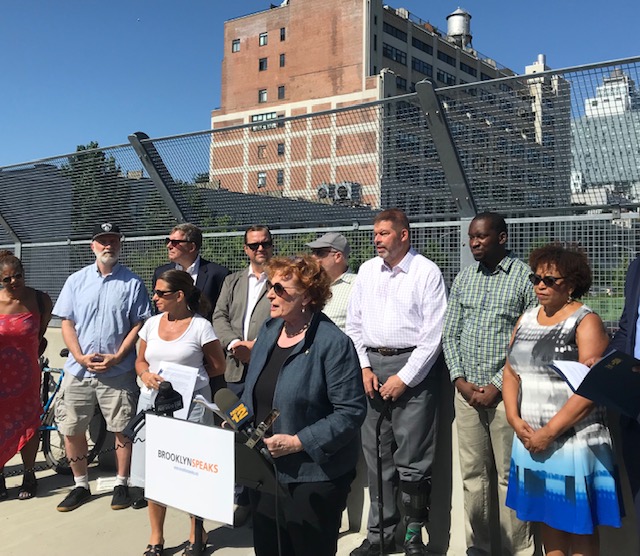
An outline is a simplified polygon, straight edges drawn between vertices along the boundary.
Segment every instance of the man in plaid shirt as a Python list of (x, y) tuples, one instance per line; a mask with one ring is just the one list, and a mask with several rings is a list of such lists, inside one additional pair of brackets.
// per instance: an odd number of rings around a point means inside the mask
[(477, 215), (470, 224), (468, 235), (470, 248), (476, 263), (462, 270), (453, 282), (444, 321), (443, 348), (451, 380), (456, 387), (455, 406), (460, 460), (464, 489), (467, 555), (491, 555), (489, 505), (494, 493), (490, 492), (491, 474), (495, 464), (498, 493), (502, 553), (520, 556), (533, 554), (534, 547), (529, 525), (517, 519), (514, 512), (505, 506), (513, 432), (506, 419), (501, 393), (503, 368), (511, 334), (520, 315), (537, 302), (529, 277), (531, 269), (506, 249), (507, 229), (504, 218), (496, 213), (485, 212)]

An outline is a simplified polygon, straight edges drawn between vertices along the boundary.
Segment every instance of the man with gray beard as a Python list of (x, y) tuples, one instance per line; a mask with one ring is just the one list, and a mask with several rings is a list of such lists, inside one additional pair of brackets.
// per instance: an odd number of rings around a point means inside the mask
[(86, 458), (87, 450), (86, 431), (98, 402), (107, 424), (107, 429), (115, 434), (117, 474), (111, 506), (115, 510), (127, 508), (131, 503), (127, 485), (130, 465), (131, 449), (122, 432), (135, 413), (138, 391), (134, 369), (137, 334), (146, 318), (151, 315), (149, 296), (142, 280), (130, 270), (118, 263), (122, 237), (117, 225), (107, 222), (94, 226), (91, 245), (96, 262), (72, 274), (66, 281), (53, 310), (54, 314), (62, 319), (61, 330), (64, 341), (70, 353), (65, 365), (65, 372), (59, 402), (56, 407), (56, 418), (60, 432), (65, 436), (65, 445), (74, 477), (75, 487), (57, 507), (57, 511), (66, 512), (74, 510), (90, 498)]

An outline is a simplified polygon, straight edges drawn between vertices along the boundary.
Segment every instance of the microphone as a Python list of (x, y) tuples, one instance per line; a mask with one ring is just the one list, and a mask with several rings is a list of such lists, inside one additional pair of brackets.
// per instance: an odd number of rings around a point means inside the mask
[(256, 448), (272, 465), (274, 462), (272, 456), (262, 441), (263, 437), (280, 413), (276, 408), (272, 410), (264, 421), (254, 428), (251, 424), (253, 417), (248, 408), (232, 391), (226, 388), (222, 388), (215, 393), (214, 401), (224, 416), (226, 422), (235, 430), (242, 433), (246, 437), (245, 445), (250, 448)]
[(160, 415), (169, 416), (173, 416), (173, 413), (183, 408), (184, 406), (182, 397), (180, 393), (174, 390), (171, 383), (167, 381), (163, 381), (159, 385), (158, 393), (155, 400), (154, 407), (154, 412)]
[(222, 388), (215, 393), (214, 398), (214, 402), (224, 415), (225, 420), (235, 430), (243, 432), (247, 429), (251, 428), (251, 421), (253, 416), (249, 411), (248, 407), (243, 403), (239, 399), (232, 391), (227, 388)]

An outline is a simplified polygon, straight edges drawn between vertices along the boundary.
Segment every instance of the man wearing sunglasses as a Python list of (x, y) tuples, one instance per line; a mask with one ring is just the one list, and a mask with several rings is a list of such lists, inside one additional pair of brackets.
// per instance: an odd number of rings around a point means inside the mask
[(142, 280), (127, 268), (118, 263), (122, 236), (117, 225), (107, 222), (94, 226), (91, 247), (96, 259), (94, 263), (72, 274), (66, 281), (53, 310), (54, 314), (62, 319), (61, 330), (64, 341), (70, 353), (66, 362), (60, 400), (56, 408), (56, 417), (60, 432), (65, 435), (65, 444), (76, 486), (57, 507), (57, 511), (66, 512), (74, 510), (90, 498), (86, 457), (87, 451), (86, 430), (94, 414), (96, 401), (105, 418), (108, 430), (115, 433), (117, 475), (111, 506), (115, 511), (131, 506), (131, 498), (127, 487), (131, 454), (131, 443), (127, 441), (122, 432), (134, 415), (139, 391), (134, 370), (137, 335), (145, 319), (151, 315), (149, 296)]
[[(249, 260), (248, 268), (230, 274), (224, 281), (215, 309), (212, 322), (217, 336), (226, 354), (226, 368), (224, 377), (228, 388), (240, 397), (244, 389), (244, 383), (252, 349), (259, 330), (263, 323), (270, 316), (270, 303), (266, 295), (267, 291), (266, 287), (267, 279), (263, 266), (270, 260), (273, 254), (273, 242), (271, 232), (267, 226), (253, 225), (246, 230), (244, 236), (244, 252)], [(247, 519), (250, 513), (248, 493), (238, 488), (236, 494), (237, 509), (234, 513), (234, 525), (239, 526)]]
[(528, 523), (521, 522), (505, 504), (510, 465), (513, 432), (507, 421), (501, 395), (503, 366), (510, 337), (517, 320), (525, 310), (537, 304), (536, 296), (529, 280), (530, 268), (506, 249), (507, 229), (504, 218), (500, 214), (486, 212), (477, 215), (471, 222), (468, 232), (470, 248), (476, 263), (462, 270), (454, 280), (450, 293), (443, 331), (443, 348), (451, 380), (456, 387), (455, 407), (460, 463), (464, 488), (464, 505), (466, 517), (466, 540), (469, 554), (496, 554), (497, 546), (492, 549), (490, 535), (492, 529), (487, 501), (496, 495), (488, 490), (491, 484), (498, 488), (498, 507), (502, 546), (501, 553), (521, 556), (533, 553), (534, 548)]
[[(625, 282), (625, 301), (622, 314), (619, 323), (619, 329), (615, 334), (609, 347), (633, 355), (636, 359), (640, 359), (640, 257), (637, 257), (629, 266)], [(620, 429), (622, 440), (622, 453), (630, 484), (635, 506), (637, 532), (640, 537), (640, 422), (621, 414), (620, 419)], [(640, 391), (636, 394), (640, 396)]]
[(335, 232), (328, 232), (306, 245), (311, 248), (312, 254), (319, 262), (331, 279), (331, 288), (332, 296), (323, 309), (324, 313), (343, 331), (345, 331), (347, 308), (355, 275), (348, 271), (350, 247), (348, 241), (342, 234)]
[(201, 230), (196, 226), (190, 223), (182, 223), (174, 227), (166, 240), (166, 244), (170, 263), (160, 266), (154, 270), (152, 290), (158, 278), (165, 271), (175, 269), (187, 271), (192, 277), (196, 286), (208, 300), (211, 308), (208, 313), (201, 315), (210, 320), (225, 278), (230, 272), (227, 268), (214, 262), (203, 259), (200, 254), (203, 239)]

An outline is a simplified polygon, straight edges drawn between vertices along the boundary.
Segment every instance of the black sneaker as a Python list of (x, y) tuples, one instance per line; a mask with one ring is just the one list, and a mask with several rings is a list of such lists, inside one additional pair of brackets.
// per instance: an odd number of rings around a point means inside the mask
[[(380, 543), (372, 543), (366, 538), (359, 547), (353, 550), (350, 554), (350, 556), (380, 556)], [(388, 554), (392, 553), (396, 551), (395, 543), (393, 539), (383, 545), (383, 554)]]
[(89, 490), (83, 487), (75, 487), (56, 508), (59, 512), (66, 512), (73, 511), (87, 501), (92, 496)]
[(129, 494), (128, 486), (124, 485), (116, 485), (113, 491), (113, 495), (111, 503), (111, 509), (115, 510), (119, 510), (128, 508), (133, 503)]
[(426, 548), (422, 542), (420, 536), (415, 536), (410, 539), (405, 541), (403, 546), (405, 554), (405, 556), (427, 556), (428, 552), (427, 552)]

